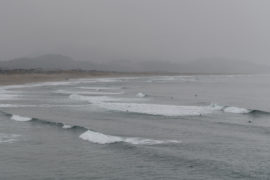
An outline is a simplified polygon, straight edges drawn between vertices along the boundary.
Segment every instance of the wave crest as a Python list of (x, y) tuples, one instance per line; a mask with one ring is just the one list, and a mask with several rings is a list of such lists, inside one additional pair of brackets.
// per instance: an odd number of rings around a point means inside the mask
[[(75, 132), (80, 133), (79, 139), (80, 138), (86, 140), (93, 143), (102, 144), (106, 144), (119, 143), (121, 142), (130, 144), (135, 145), (150, 145), (161, 144), (176, 143), (180, 143), (180, 141), (174, 140), (159, 140), (143, 138), (135, 137), (124, 137), (108, 135), (93, 131), (81, 126), (65, 124), (61, 122), (53, 122), (45, 120), (35, 118), (25, 117), (17, 115), (11, 114), (1, 111), (0, 112), (2, 113), (8, 117), (13, 120), (24, 122), (28, 122), (29, 121), (32, 123), (44, 124), (62, 128), (68, 130)], [(3, 142), (9, 142), (13, 141), (12, 138), (8, 140), (7, 136), (1, 136), (1, 132), (0, 134), (0, 143)], [(13, 140), (16, 137), (14, 136)]]
[(97, 97), (90, 96), (86, 96), (75, 94), (69, 96), (70, 99), (82, 101), (86, 101), (99, 107), (107, 110), (123, 112), (134, 113), (146, 114), (150, 115), (169, 116), (173, 117), (180, 116), (199, 116), (214, 113), (220, 111), (227, 113), (247, 114), (253, 112), (254, 110), (239, 107), (231, 106), (226, 106), (220, 105), (213, 103), (207, 106), (199, 106), (193, 105), (195, 106), (176, 105), (154, 104), (150, 104), (127, 102), (133, 99), (127, 98), (116, 98), (104, 96), (95, 96)]
[(24, 122), (29, 121), (30, 121), (33, 119), (29, 117), (25, 117), (17, 115), (13, 115), (9, 118), (16, 121)]
[(136, 97), (142, 98), (147, 97), (147, 94), (145, 94), (141, 92), (140, 92), (136, 94)]
[(251, 113), (253, 110), (248, 109), (239, 107), (231, 106), (224, 106), (213, 103), (209, 106), (215, 110), (217, 110), (222, 111), (228, 113), (233, 113), (242, 114)]
[(180, 143), (180, 141), (174, 140), (161, 140), (147, 139), (135, 137), (126, 137), (114, 136), (103, 134), (98, 132), (90, 131), (92, 130), (87, 130), (87, 131), (80, 135), (79, 137), (84, 140), (94, 143), (100, 144), (104, 144), (121, 143), (119, 142), (128, 143), (134, 145), (152, 145), (161, 144), (176, 143)]

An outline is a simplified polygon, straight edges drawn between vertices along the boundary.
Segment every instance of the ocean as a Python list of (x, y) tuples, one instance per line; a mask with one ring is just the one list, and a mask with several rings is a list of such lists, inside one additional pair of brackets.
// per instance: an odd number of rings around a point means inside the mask
[(196, 75), (192, 76), (153, 76), (77, 79), (73, 79), (60, 82), (51, 82), (4, 86), (0, 86), (0, 179), (7, 180), (84, 180), (88, 179), (113, 180), (130, 179), (134, 180), (181, 179), (189, 180), (248, 179), (270, 179), (270, 75)]

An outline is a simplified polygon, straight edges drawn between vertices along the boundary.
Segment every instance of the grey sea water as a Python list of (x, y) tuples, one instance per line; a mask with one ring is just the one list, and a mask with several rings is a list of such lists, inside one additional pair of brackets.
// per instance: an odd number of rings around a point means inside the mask
[(163, 179), (270, 179), (270, 110), (270, 75), (210, 75), (208, 76), (168, 76), (79, 79), (62, 82), (55, 82), (8, 86), (1, 86), (0, 94), (0, 179), (29, 180), (40, 179), (44, 180), (57, 179), (73, 180), (96, 179), (142, 179), (146, 180)]

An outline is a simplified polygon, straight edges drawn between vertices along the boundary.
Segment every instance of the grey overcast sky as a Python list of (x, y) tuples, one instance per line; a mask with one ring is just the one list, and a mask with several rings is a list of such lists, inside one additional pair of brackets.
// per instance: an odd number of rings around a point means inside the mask
[(50, 53), (56, 53), (70, 56), (79, 60), (109, 61), (118, 59), (134, 61), (145, 60), (186, 61), (202, 58), (210, 58), (217, 57), (251, 61), (261, 63), (270, 63), (270, 0), (264, 0), (0, 0), (0, 59), (5, 60), (20, 57), (40, 55)]

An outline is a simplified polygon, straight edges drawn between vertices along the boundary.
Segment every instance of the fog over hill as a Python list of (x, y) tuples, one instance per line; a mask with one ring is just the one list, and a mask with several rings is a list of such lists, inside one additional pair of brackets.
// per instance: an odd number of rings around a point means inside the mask
[(170, 62), (160, 61), (151, 61), (133, 62), (122, 60), (117, 60), (105, 63), (106, 62), (101, 63), (95, 62), (73, 60), (73, 59), (67, 56), (60, 55), (54, 54), (49, 54), (31, 58), (20, 58), (14, 59), (7, 61), (0, 61), (0, 69), (31, 69), (54, 70), (68, 70), (73, 69), (90, 70), (107, 71), (130, 72), (161, 72), (184, 73), (261, 73), (270, 72), (269, 67), (248, 62), (224, 59), (213, 58), (205, 59), (200, 59), (183, 63)]
[[(161, 0), (115, 0), (111, 1), (105, 0), (59, 0), (55, 1), (19, 0), (1, 0), (0, 5), (0, 61), (21, 58), (13, 61), (14, 66), (10, 63), (4, 63), (3, 67), (30, 67), (30, 61), (34, 63), (31, 67), (54, 68), (71, 68), (100, 69), (122, 71), (159, 71), (204, 72), (237, 72), (257, 72), (259, 68), (264, 72), (265, 68), (256, 64), (265, 64), (270, 66), (270, 35), (269, 12), (270, 1), (264, 0), (259, 1), (251, 0), (193, 0), (173, 0), (169, 1)], [(55, 57), (20, 58), (38, 56), (44, 54), (60, 54), (68, 56), (76, 61), (75, 63), (68, 60), (64, 63), (60, 60), (56, 62), (40, 62), (41, 58), (54, 61)], [(87, 61), (87, 63), (77, 63), (77, 59)]]
[(30, 58), (18, 58), (7, 61), (4, 61), (0, 62), (0, 68), (3, 69), (33, 69), (54, 70), (60, 70), (79, 69), (83, 69), (88, 70), (86, 69), (91, 69), (92, 65), (88, 62), (81, 62), (75, 61), (71, 58), (67, 56), (60, 55), (54, 54), (47, 54), (49, 55), (44, 55), (36, 57)]

